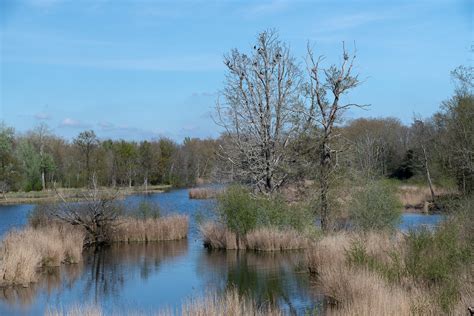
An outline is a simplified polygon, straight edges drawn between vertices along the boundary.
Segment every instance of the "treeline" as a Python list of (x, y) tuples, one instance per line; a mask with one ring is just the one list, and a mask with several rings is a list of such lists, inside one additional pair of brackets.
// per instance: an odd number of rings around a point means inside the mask
[(13, 128), (1, 123), (0, 128), (0, 188), (2, 192), (22, 190), (26, 191), (47, 189), (53, 186), (70, 188), (87, 186), (94, 176), (99, 185), (112, 187), (121, 186), (142, 186), (161, 184), (169, 184), (177, 187), (193, 185), (202, 179), (210, 179), (215, 171), (215, 152), (218, 141), (209, 139), (186, 138), (181, 144), (167, 138), (137, 142), (121, 140), (100, 140), (92, 130), (83, 131), (71, 141), (52, 134), (46, 125), (42, 124), (24, 134), (16, 134)]

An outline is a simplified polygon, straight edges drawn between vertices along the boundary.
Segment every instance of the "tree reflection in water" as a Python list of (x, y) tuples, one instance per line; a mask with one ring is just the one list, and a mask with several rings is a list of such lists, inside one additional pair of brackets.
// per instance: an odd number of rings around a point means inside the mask
[(304, 264), (304, 253), (295, 251), (289, 252), (222, 251), (210, 250), (202, 254), (198, 267), (198, 273), (204, 276), (209, 287), (216, 287), (219, 292), (234, 286), (242, 294), (248, 295), (253, 298), (260, 307), (269, 304), (277, 304), (291, 314), (299, 314), (304, 311), (319, 307), (323, 297), (310, 290), (310, 280)]

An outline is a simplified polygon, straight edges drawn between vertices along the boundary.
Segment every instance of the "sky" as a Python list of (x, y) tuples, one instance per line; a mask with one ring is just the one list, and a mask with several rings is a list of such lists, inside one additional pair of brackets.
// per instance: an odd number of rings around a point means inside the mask
[(139, 140), (167, 137), (180, 141), (186, 136), (203, 138), (219, 136), (219, 129), (213, 122), (211, 116), (225, 77), (224, 54), (235, 48), (249, 53), (258, 33), (267, 29), (277, 29), (281, 39), (289, 44), (292, 53), (303, 66), (307, 42), (314, 47), (315, 54), (326, 56), (327, 64), (340, 62), (342, 40), (357, 48), (356, 70), (365, 83), (347, 97), (349, 101), (372, 105), (366, 110), (355, 110), (347, 113), (347, 118), (393, 116), (408, 124), (414, 115), (426, 117), (437, 111), (441, 102), (451, 96), (454, 88), (449, 72), (459, 65), (472, 65), (474, 0), (389, 1), (288, 1), (282, 0), (260, 1), (223, 1), (27, 0), (22, 1), (0, 0), (0, 119), (20, 133), (45, 122), (55, 134), (71, 139), (84, 129), (93, 129), (100, 138)]

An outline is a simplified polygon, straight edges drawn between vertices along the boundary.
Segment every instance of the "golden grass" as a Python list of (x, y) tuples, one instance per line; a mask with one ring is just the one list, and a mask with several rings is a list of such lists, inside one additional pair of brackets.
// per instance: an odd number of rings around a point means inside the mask
[(310, 239), (306, 237), (301, 233), (290, 229), (283, 230), (276, 228), (258, 228), (248, 233), (238, 241), (236, 234), (232, 232), (224, 226), (211, 222), (207, 222), (199, 227), (203, 240), (205, 246), (212, 249), (243, 249), (265, 251), (272, 251), (298, 249), (302, 249), (307, 248), (310, 244)]
[(0, 244), (0, 285), (20, 284), (26, 286), (38, 280), (38, 270), (43, 267), (51, 267), (58, 266), (62, 263), (75, 263), (81, 260), (84, 239), (84, 235), (80, 230), (64, 225), (51, 225), (53, 226), (34, 229), (30, 227), (20, 230), (15, 230), (9, 233)]
[[(240, 295), (236, 289), (231, 289), (220, 295), (214, 292), (212, 292), (202, 297), (191, 298), (184, 301), (181, 306), (181, 312), (173, 310), (169, 308), (165, 308), (152, 313), (153, 315), (168, 316), (173, 315), (194, 316), (218, 316), (227, 315), (231, 316), (238, 315), (250, 315), (257, 316), (270, 315), (274, 316), (285, 315), (282, 311), (275, 307), (270, 306), (258, 307), (255, 301), (245, 296)], [(100, 316), (104, 314), (101, 308), (93, 305), (74, 305), (68, 309), (60, 308), (51, 308), (47, 310), (46, 315), (51, 316), (77, 316), (81, 315), (92, 316)], [(143, 315), (140, 312), (128, 311), (114, 311), (113, 315)]]
[(91, 305), (74, 305), (66, 309), (64, 308), (53, 308), (47, 309), (45, 315), (50, 316), (100, 316), (104, 315), (101, 308), (97, 306)]
[(188, 217), (184, 215), (172, 215), (170, 216), (155, 219), (151, 218), (145, 219), (141, 219), (126, 217), (119, 219), (112, 235), (112, 241), (117, 242), (147, 242), (167, 240), (179, 240), (187, 237), (189, 221)]
[[(428, 203), (431, 199), (431, 195), (429, 187), (425, 186), (409, 185), (399, 185), (397, 194), (404, 207), (410, 209), (423, 209), (424, 211), (428, 211)], [(438, 196), (453, 194), (456, 194), (456, 190), (450, 189), (434, 187), (434, 191), (437, 197)]]
[[(403, 278), (398, 282), (390, 283), (375, 271), (370, 271), (363, 267), (354, 267), (348, 263), (346, 254), (353, 242), (357, 241), (363, 244), (368, 254), (383, 263), (393, 260), (390, 256), (391, 250), (396, 250), (403, 255), (403, 234), (392, 235), (383, 233), (372, 233), (360, 235), (353, 233), (339, 233), (332, 235), (325, 236), (307, 251), (306, 258), (310, 272), (316, 274), (318, 284), (333, 305), (325, 312), (330, 315), (443, 315), (443, 311), (437, 303), (432, 289), (416, 283), (411, 278)], [(464, 284), (459, 302), (454, 308), (452, 315), (461, 315), (466, 313), (466, 307), (473, 303), (473, 297), (474, 285), (468, 279), (468, 272), (462, 284)]]
[(192, 188), (188, 190), (189, 198), (192, 199), (209, 199), (216, 198), (219, 193), (221, 192), (221, 190), (213, 188)]

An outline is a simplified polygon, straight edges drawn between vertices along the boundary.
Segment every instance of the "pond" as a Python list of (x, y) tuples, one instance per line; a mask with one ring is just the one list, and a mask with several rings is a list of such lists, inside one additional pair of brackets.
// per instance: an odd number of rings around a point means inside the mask
[[(34, 315), (43, 314), (48, 307), (66, 307), (76, 304), (99, 304), (107, 314), (128, 311), (148, 313), (166, 307), (177, 309), (186, 298), (199, 296), (213, 290), (220, 292), (229, 287), (235, 287), (242, 293), (248, 293), (259, 303), (276, 302), (289, 314), (304, 314), (305, 310), (322, 310), (323, 295), (312, 285), (306, 269), (302, 264), (303, 254), (297, 251), (272, 253), (232, 251), (210, 251), (203, 248), (197, 229), (195, 218), (201, 215), (210, 215), (214, 201), (206, 200), (192, 200), (188, 198), (187, 190), (174, 190), (168, 193), (130, 196), (125, 199), (125, 203), (135, 205), (145, 199), (159, 204), (164, 213), (181, 213), (190, 215), (190, 231), (187, 240), (150, 243), (118, 244), (96, 253), (85, 251), (83, 263), (75, 265), (65, 265), (44, 274), (38, 283), (28, 288), (14, 287), (0, 289), (0, 315)], [(4, 234), (13, 227), (21, 227), (27, 223), (27, 215), (34, 205), (20, 205), (0, 206), (0, 235)], [(413, 214), (404, 214), (401, 229), (419, 225), (435, 225), (443, 218), (440, 216)]]

